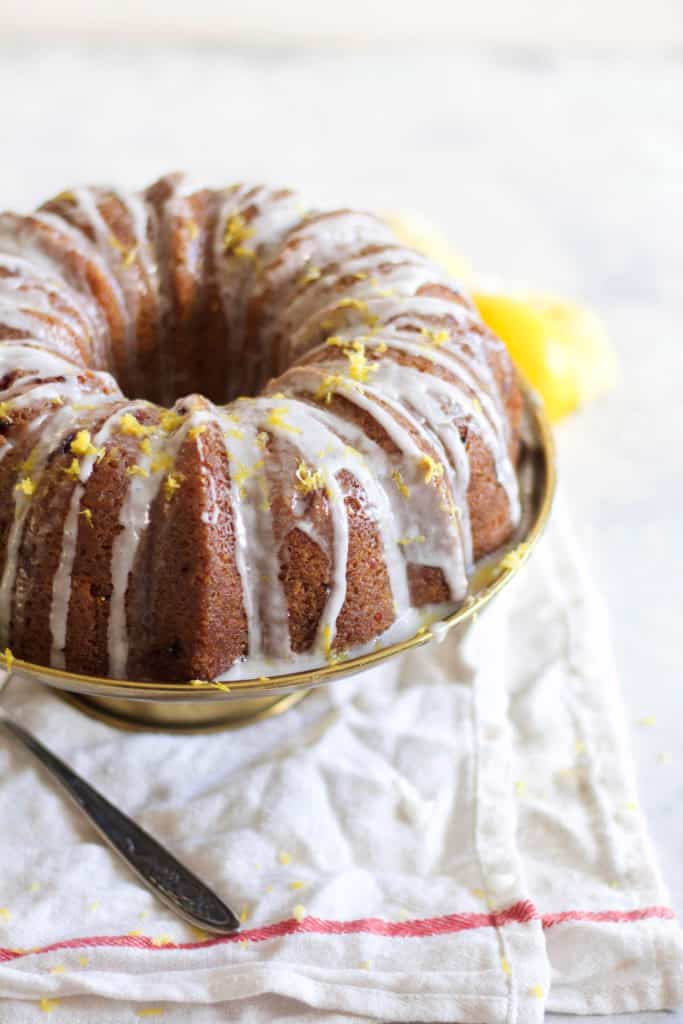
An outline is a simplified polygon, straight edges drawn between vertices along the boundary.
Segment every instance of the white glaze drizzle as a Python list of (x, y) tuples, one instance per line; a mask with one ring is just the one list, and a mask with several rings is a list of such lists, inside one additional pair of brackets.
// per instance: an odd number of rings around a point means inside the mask
[[(316, 657), (334, 645), (339, 617), (347, 597), (349, 522), (340, 474), (348, 472), (365, 493), (365, 512), (379, 533), (398, 625), (411, 617), (407, 565), (439, 566), (455, 602), (464, 596), (471, 567), (471, 539), (467, 505), (470, 463), (457, 424), (474, 430), (492, 454), (498, 478), (507, 495), (512, 523), (518, 518), (517, 481), (508, 455), (509, 425), (483, 340), (476, 335), (477, 315), (459, 300), (415, 295), (424, 285), (441, 285), (459, 294), (459, 289), (446, 274), (415, 253), (398, 246), (390, 228), (368, 215), (345, 211), (302, 220), (295, 196), (276, 196), (265, 188), (245, 185), (225, 191), (212, 242), (226, 327), (244, 348), (246, 300), (253, 292), (264, 300), (262, 338), (246, 350), (245, 378), (258, 376), (263, 346), (284, 336), (290, 359), (306, 355), (259, 399), (217, 408), (206, 402), (190, 411), (175, 431), (151, 435), (151, 453), (141, 453), (138, 465), (149, 476), (131, 476), (120, 512), (120, 531), (113, 543), (111, 566), (112, 590), (107, 631), (110, 676), (125, 678), (129, 649), (126, 598), (138, 548), (165, 473), (149, 471), (158, 453), (175, 458), (191, 427), (214, 423), (222, 430), (230, 472), (231, 509), (221, 509), (210, 474), (202, 522), (212, 526), (231, 513), (236, 541), (235, 558), (247, 622), (249, 663), (291, 657), (287, 604), (267, 480), (276, 474), (297, 526), (325, 552), (330, 564), (330, 587), (317, 630)], [(56, 398), (76, 403), (82, 392), (95, 405), (116, 399), (118, 391), (109, 375), (88, 373), (103, 390), (95, 396), (79, 383), (76, 365), (59, 354), (59, 329), (38, 328), (30, 310), (53, 314), (42, 281), (62, 297), (66, 308), (54, 316), (78, 334), (81, 312), (102, 336), (103, 315), (93, 297), (62, 282), (56, 265), (39, 247), (0, 230), (0, 265), (28, 263), (39, 288), (25, 288), (19, 276), (0, 279), (0, 323), (32, 333), (28, 339), (0, 342), (0, 364), (23, 372), (0, 398), (14, 396), (14, 406)], [(35, 217), (67, 237), (84, 259), (95, 260), (120, 305), (127, 338), (126, 365), (136, 368), (135, 321), (126, 301), (109, 228), (90, 189), (72, 192), (80, 211), (95, 231), (96, 245), (58, 216), (43, 211)], [(63, 667), (81, 498), (94, 464), (94, 456), (85, 456), (69, 507), (50, 609), (51, 664)], [(321, 535), (307, 515), (308, 503), (263, 446), (264, 432), (291, 444), (304, 465), (323, 474), (330, 518), (330, 538)], [(115, 192), (129, 214), (137, 261), (161, 308), (160, 272), (149, 237), (150, 211), (142, 197)], [(359, 427), (312, 400), (326, 374), (336, 379), (326, 392), (341, 395), (375, 419), (401, 454), (388, 454)], [(15, 511), (0, 588), (0, 642), (7, 642), (18, 551), (30, 498), (15, 491)], [(77, 411), (67, 406), (50, 416), (42, 413), (32, 421), (43, 429), (32, 464), (37, 477), (61, 433), (74, 423)], [(363, 383), (350, 379), (345, 352), (335, 346), (319, 360), (320, 342), (332, 332), (348, 346), (360, 338), (372, 367)], [(248, 242), (256, 258), (229, 252), (224, 241), (229, 218), (248, 212)], [(452, 336), (442, 347), (428, 345), (416, 332), (438, 330), (444, 321), (453, 325)], [(382, 354), (382, 346), (408, 357), (421, 356), (451, 379)], [(100, 445), (126, 410), (119, 408), (100, 428), (93, 442)], [(428, 480), (423, 464), (425, 452), (433, 452), (443, 475)], [(167, 202), (164, 217), (187, 201), (178, 189)], [(359, 250), (372, 244), (380, 250), (359, 256)]]

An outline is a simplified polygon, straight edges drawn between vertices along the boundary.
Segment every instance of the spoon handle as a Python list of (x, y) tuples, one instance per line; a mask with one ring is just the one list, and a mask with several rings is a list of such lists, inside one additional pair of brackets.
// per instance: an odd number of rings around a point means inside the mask
[(101, 836), (153, 893), (172, 910), (194, 926), (211, 933), (223, 934), (236, 931), (239, 927), (239, 921), (233, 912), (199, 879), (144, 830), (119, 810), (12, 718), (2, 709), (0, 713), (0, 723), (37, 758), (89, 819)]

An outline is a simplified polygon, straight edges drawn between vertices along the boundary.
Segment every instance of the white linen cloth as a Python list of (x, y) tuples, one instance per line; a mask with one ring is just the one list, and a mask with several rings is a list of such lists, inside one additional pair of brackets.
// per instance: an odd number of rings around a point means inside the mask
[(236, 731), (193, 737), (122, 733), (90, 720), (22, 678), (12, 682), (4, 701), (16, 716), (215, 887), (246, 919), (236, 939), (204, 941), (141, 888), (19, 747), (3, 737), (0, 754), (0, 1021), (15, 1024), (46, 1019), (84, 1024), (155, 1019), (193, 1024), (223, 1020), (304, 1022), (353, 1020), (535, 1023), (548, 1010), (587, 1014), (670, 1008), (682, 1002), (681, 941), (637, 802), (624, 718), (608, 645), (605, 609), (581, 566), (562, 513), (558, 510), (527, 568), (467, 631), (312, 694), (285, 715)]

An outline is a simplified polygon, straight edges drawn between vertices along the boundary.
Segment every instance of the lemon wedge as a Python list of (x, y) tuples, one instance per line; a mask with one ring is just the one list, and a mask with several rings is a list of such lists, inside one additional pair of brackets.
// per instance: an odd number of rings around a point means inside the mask
[(520, 295), (480, 291), (474, 289), (473, 298), (484, 321), (505, 344), (513, 360), (531, 385), (542, 397), (549, 419), (556, 421), (612, 386), (616, 376), (615, 359), (603, 324), (599, 317), (584, 307), (556, 297), (534, 294)]

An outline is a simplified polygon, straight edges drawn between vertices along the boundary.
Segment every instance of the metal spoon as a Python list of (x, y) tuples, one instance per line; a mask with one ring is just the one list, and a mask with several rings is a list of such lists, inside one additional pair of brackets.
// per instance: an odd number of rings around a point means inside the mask
[[(32, 754), (37, 758), (91, 822), (104, 840), (128, 865), (141, 881), (168, 907), (195, 927), (211, 933), (224, 934), (236, 931), (240, 926), (238, 918), (209, 888), (144, 830), (114, 806), (19, 724), (0, 705), (0, 724)], [(0, 671), (0, 693), (9, 677), (3, 679)]]

